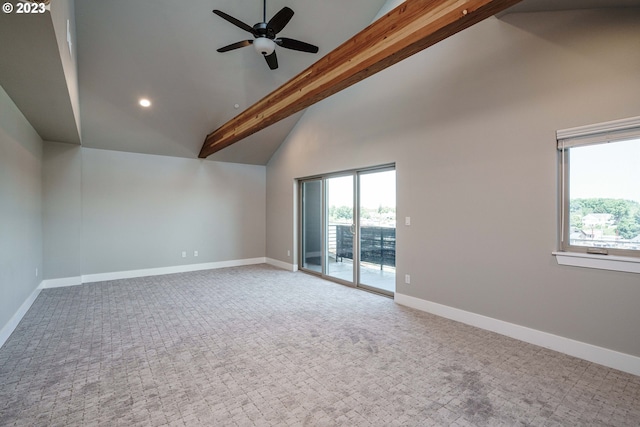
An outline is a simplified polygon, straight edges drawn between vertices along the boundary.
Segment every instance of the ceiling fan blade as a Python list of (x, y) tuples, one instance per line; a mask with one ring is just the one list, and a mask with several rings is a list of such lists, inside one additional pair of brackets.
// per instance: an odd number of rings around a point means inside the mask
[(225, 52), (237, 49), (251, 45), (253, 42), (253, 40), (247, 40), (243, 41), (237, 42), (221, 48), (217, 49), (217, 52)]
[(275, 40), (278, 45), (284, 48), (305, 52), (312, 53), (318, 53), (319, 49), (318, 47), (298, 40), (287, 38), (279, 38)]
[(272, 54), (264, 56), (266, 61), (272, 71), (278, 68), (278, 63), (277, 56), (275, 50)]
[(254, 34), (254, 31), (252, 27), (241, 21), (219, 10), (213, 10), (213, 13), (242, 29), (251, 33), (252, 34)]
[(280, 32), (288, 23), (291, 19), (294, 14), (294, 11), (288, 7), (285, 7), (275, 14), (268, 23), (267, 28), (272, 30), (276, 34)]

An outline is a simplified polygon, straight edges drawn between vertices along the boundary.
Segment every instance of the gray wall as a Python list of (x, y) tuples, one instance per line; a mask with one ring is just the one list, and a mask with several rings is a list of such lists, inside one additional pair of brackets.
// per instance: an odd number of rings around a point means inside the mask
[[(551, 253), (557, 248), (557, 160), (555, 130), (640, 115), (640, 56), (638, 52), (640, 9), (583, 11), (506, 15), (502, 20), (491, 18), (309, 109), (267, 166), (267, 256), (287, 262), (286, 249), (296, 245), (294, 178), (340, 170), (396, 162), (399, 229), (397, 252), (398, 278), (411, 273), (412, 284), (397, 283), (397, 292), (630, 354), (640, 356), (637, 327), (640, 323), (640, 277), (634, 274), (558, 266)], [(412, 225), (404, 226), (403, 217), (412, 216)]]
[(82, 248), (81, 244), (82, 216), (81, 189), (82, 157), (82, 150), (80, 146), (68, 144), (45, 141), (43, 161), (43, 218), (44, 240), (44, 279), (58, 278), (77, 277), (82, 275)]
[[(42, 276), (42, 193), (41, 176), (42, 154), (42, 140), (20, 112), (1, 86), (0, 88), (0, 329), (2, 329), (39, 284)], [(36, 267), (40, 273), (36, 277)]]
[[(47, 179), (45, 185), (45, 257), (47, 261), (45, 273), (47, 279), (64, 278), (82, 275), (265, 257), (265, 167), (100, 150), (46, 143), (44, 171)], [(187, 251), (187, 258), (181, 258), (181, 251)], [(196, 249), (199, 257), (193, 257)]]

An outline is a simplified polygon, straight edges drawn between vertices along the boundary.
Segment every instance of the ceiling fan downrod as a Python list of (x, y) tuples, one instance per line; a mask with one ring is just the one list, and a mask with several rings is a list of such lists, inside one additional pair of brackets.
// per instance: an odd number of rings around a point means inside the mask
[(266, 20), (266, 0), (263, 0), (263, 21), (264, 23), (268, 22)]

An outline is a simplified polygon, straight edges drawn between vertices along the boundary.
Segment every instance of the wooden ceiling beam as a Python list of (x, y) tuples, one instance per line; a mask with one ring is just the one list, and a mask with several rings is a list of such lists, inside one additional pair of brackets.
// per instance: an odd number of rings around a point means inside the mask
[(273, 92), (207, 136), (198, 157), (204, 158), (328, 97), (416, 53), (521, 1), (517, 0), (408, 0), (360, 32)]

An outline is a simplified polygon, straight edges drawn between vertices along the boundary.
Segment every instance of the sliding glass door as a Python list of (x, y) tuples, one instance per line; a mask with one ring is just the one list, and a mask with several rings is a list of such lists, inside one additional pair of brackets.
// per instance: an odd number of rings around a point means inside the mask
[(355, 230), (354, 207), (354, 174), (344, 176), (325, 178), (326, 188), (326, 225), (325, 229), (326, 243), (326, 275), (345, 282), (355, 283), (354, 272), (354, 234)]
[(359, 286), (390, 292), (395, 292), (395, 253), (396, 231), (396, 188), (395, 169), (378, 171), (367, 171), (359, 173), (359, 200), (358, 206), (359, 218), (359, 265)]
[(322, 179), (306, 181), (301, 183), (301, 216), (302, 220), (301, 235), (301, 264), (302, 268), (317, 272), (322, 274), (323, 226), (323, 217), (322, 213), (323, 205)]
[(393, 296), (395, 288), (395, 167), (389, 167), (359, 170), (313, 178), (300, 181), (300, 265), (302, 269), (345, 284)]

